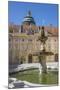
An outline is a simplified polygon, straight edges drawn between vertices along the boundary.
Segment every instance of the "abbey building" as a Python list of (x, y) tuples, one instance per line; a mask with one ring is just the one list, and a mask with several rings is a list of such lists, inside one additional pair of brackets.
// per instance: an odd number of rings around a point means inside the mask
[[(37, 53), (42, 50), (43, 47), (41, 41), (39, 40), (38, 39), (41, 34), (42, 28), (43, 30), (42, 26), (37, 26), (35, 21), (31, 14), (30, 10), (27, 15), (28, 16), (25, 16), (21, 24), (22, 25), (18, 25), (10, 24), (9, 27), (9, 62), (10, 64), (14, 64), (29, 63), (38, 63), (39, 61), (38, 56), (33, 56), (33, 53)], [(58, 43), (59, 45), (58, 40), (58, 28), (54, 27), (51, 25), (49, 26), (43, 26), (44, 28), (44, 32), (47, 37), (47, 39), (45, 43), (45, 48), (46, 52), (50, 52), (54, 54), (52, 55), (47, 55), (46, 58), (46, 62), (55, 62), (53, 61), (57, 62), (58, 60)]]

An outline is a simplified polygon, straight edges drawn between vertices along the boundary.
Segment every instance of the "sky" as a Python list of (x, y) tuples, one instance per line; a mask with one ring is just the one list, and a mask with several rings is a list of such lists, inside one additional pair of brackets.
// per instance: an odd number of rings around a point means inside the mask
[(33, 16), (36, 23), (36, 25), (42, 25), (47, 26), (51, 24), (56, 27), (58, 27), (58, 5), (56, 4), (51, 4), (37, 3), (21, 2), (11, 1), (10, 1), (8, 3), (8, 22), (11, 23), (19, 25), (21, 25), (24, 18), (27, 14), (29, 10), (30, 10), (32, 14), (32, 18)]

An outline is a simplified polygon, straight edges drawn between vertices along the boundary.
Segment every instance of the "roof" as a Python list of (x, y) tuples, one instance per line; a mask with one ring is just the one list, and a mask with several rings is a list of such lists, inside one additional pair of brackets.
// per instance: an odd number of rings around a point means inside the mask
[[(45, 30), (50, 34), (59, 36), (58, 35), (58, 28), (57, 27), (53, 27), (52, 25), (52, 27), (48, 26), (44, 26), (44, 30)], [(32, 26), (28, 25), (23, 25), (23, 29), (26, 30), (31, 30), (29, 29), (36, 30), (43, 28), (41, 27), (43, 26), (39, 26), (31, 25)], [(9, 25), (9, 31), (11, 29), (15, 31), (13, 32), (19, 32), (19, 30), (21, 26), (22, 25)]]

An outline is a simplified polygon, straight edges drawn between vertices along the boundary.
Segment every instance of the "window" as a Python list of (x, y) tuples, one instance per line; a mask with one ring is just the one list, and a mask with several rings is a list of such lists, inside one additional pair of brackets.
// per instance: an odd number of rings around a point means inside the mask
[(15, 42), (18, 42), (18, 39), (15, 39)]
[(24, 39), (21, 40), (24, 41)]
[(55, 41), (56, 43), (56, 38)]
[(28, 41), (32, 41), (32, 39), (28, 39)]

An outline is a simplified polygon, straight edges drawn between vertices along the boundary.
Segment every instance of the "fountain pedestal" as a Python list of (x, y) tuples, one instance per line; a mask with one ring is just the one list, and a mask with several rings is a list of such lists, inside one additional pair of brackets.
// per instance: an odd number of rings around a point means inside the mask
[(42, 72), (45, 73), (47, 72), (46, 60), (46, 57), (44, 56), (39, 56), (39, 63), (41, 64), (42, 68)]

